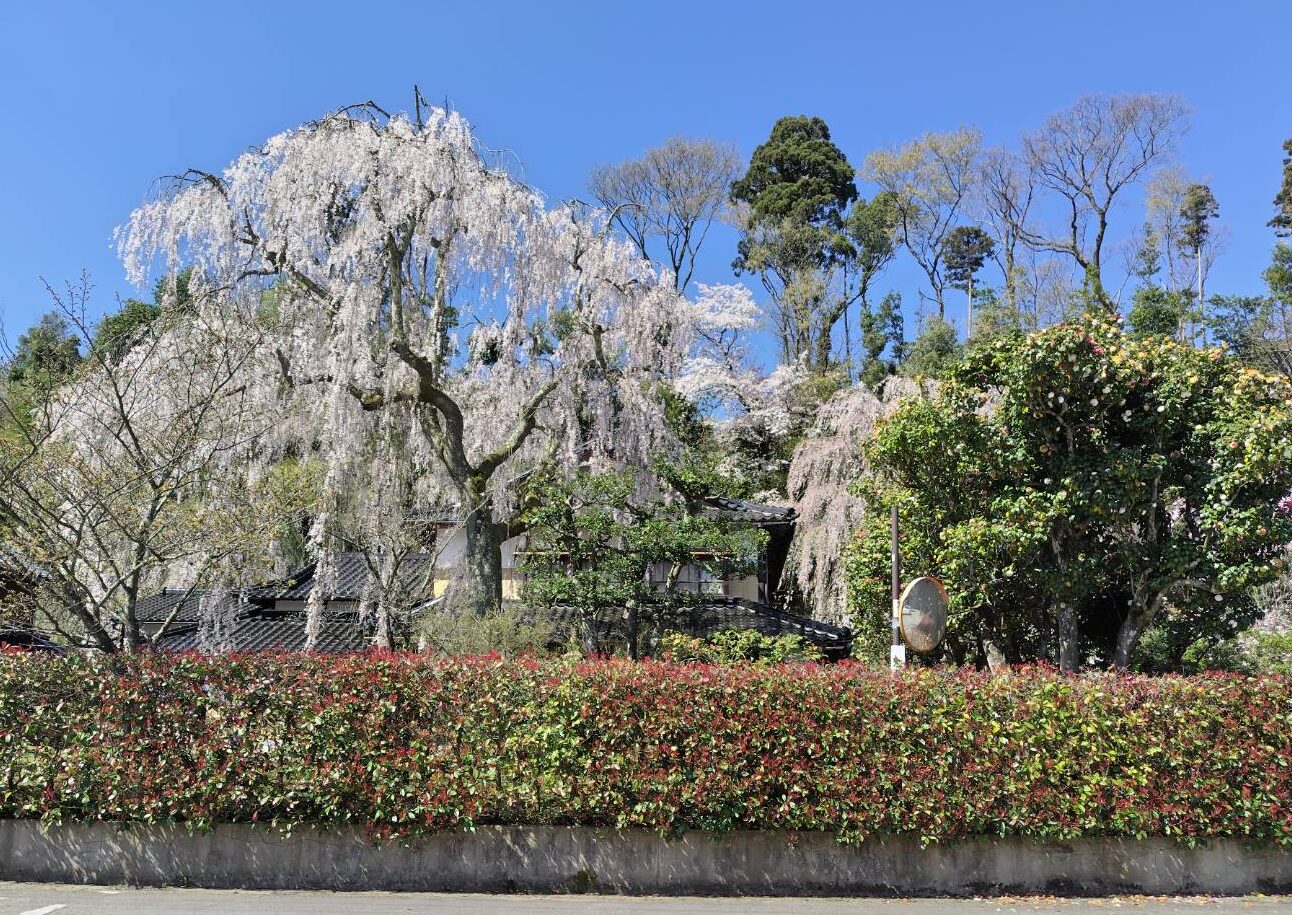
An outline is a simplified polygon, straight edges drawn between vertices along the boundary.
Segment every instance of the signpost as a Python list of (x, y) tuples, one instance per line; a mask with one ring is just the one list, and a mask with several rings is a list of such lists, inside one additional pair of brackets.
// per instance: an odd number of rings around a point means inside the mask
[(891, 509), (891, 579), (892, 601), (892, 643), (890, 651), (890, 669), (894, 673), (905, 666), (907, 648), (919, 653), (930, 652), (939, 645), (945, 633), (948, 600), (945, 590), (938, 579), (928, 576), (917, 577), (901, 591), (898, 514), (897, 507)]

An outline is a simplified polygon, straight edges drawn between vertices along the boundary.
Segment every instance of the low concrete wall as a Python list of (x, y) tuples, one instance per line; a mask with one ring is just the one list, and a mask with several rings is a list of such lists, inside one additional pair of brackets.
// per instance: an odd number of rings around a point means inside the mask
[(1092, 894), (1133, 892), (1153, 894), (1274, 892), (1292, 890), (1292, 850), (1248, 848), (1233, 840), (1214, 841), (1202, 848), (1186, 848), (1165, 840), (1090, 839), (1063, 843), (1043, 843), (1017, 839), (982, 839), (921, 849), (913, 839), (874, 838), (857, 847), (842, 847), (825, 834), (801, 833), (791, 837), (748, 831), (720, 837), (694, 833), (668, 840), (646, 831), (545, 827), (494, 827), (442, 833), (402, 845), (370, 846), (357, 831), (300, 830), (288, 839), (269, 829), (227, 824), (208, 834), (192, 834), (182, 827), (87, 824), (45, 828), (32, 821), (0, 821), (0, 880), (88, 883), (177, 884), (222, 888), (524, 892), (603, 892), (633, 894), (686, 894), (957, 895), (1005, 892)]

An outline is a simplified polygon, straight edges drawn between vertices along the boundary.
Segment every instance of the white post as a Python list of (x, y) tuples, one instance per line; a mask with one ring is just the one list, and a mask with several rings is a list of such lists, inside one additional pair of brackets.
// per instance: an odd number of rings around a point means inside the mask
[(891, 556), (892, 638), (890, 652), (890, 672), (895, 673), (905, 666), (905, 647), (901, 642), (900, 621), (900, 557), (898, 541), (899, 527), (898, 510), (895, 504), (891, 509), (890, 521), (891, 531)]

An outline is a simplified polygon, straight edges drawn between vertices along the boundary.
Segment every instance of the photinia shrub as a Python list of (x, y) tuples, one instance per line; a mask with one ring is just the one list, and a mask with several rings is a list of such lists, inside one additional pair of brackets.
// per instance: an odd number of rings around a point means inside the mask
[(51, 821), (180, 822), (198, 829), (229, 822), (361, 827), (378, 840), (483, 824), (554, 824), (682, 830), (824, 830), (852, 843), (873, 834), (904, 834), (930, 841), (1012, 835), (1049, 839), (1164, 836), (1189, 841), (1225, 836), (1281, 845), (1292, 841), (1292, 680), (1228, 675), (1151, 678), (1102, 674), (1067, 678), (1047, 669), (1027, 669), (996, 677), (973, 672), (910, 670), (896, 678), (855, 665), (712, 665), (622, 661), (560, 662), (395, 655), (151, 655), (86, 658), (0, 655), (0, 817)]

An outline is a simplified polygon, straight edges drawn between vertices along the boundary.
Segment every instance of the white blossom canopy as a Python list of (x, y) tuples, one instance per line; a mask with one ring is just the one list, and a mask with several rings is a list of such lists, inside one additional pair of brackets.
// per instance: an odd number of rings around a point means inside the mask
[[(543, 461), (576, 467), (593, 445), (613, 451), (617, 460), (640, 463), (675, 447), (660, 416), (655, 384), (677, 376), (696, 345), (695, 310), (673, 290), (672, 280), (607, 231), (609, 214), (575, 205), (547, 206), (540, 195), (488, 161), (460, 114), (420, 107), (415, 118), (387, 114), (369, 102), (283, 133), (241, 156), (219, 174), (191, 171), (173, 181), (158, 198), (138, 208), (119, 233), (119, 247), (132, 280), (141, 282), (160, 265), (169, 275), (187, 266), (196, 308), (235, 311), (268, 339), (257, 381), (261, 402), (282, 416), (276, 432), (283, 447), (310, 447), (327, 461), (326, 501), (383, 518), (449, 502), (468, 517), (487, 511), (491, 524), (503, 523), (512, 510), (510, 480)], [(332, 519), (322, 518), (314, 535), (320, 543)]]

